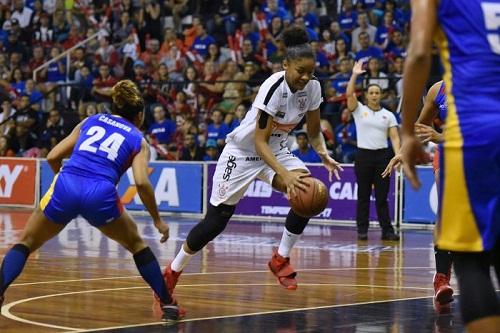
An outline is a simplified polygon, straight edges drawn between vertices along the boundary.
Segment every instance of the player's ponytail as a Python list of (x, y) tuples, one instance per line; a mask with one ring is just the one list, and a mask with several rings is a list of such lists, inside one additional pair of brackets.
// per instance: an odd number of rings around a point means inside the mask
[(286, 49), (286, 60), (291, 61), (301, 58), (315, 58), (315, 55), (309, 43), (309, 38), (306, 31), (304, 29), (297, 27), (292, 27), (286, 29), (282, 34), (281, 38), (285, 45)]
[(112, 91), (113, 108), (113, 112), (119, 115), (132, 122), (135, 122), (136, 117), (139, 113), (144, 111), (144, 101), (140, 92), (136, 85), (132, 81), (128, 80), (121, 80), (113, 86)]

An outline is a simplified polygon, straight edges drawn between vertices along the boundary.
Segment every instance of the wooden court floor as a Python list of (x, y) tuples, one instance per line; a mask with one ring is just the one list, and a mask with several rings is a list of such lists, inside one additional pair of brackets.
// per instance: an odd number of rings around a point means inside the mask
[[(224, 233), (194, 258), (186, 268), (175, 291), (176, 298), (187, 311), (186, 319), (176, 325), (164, 327), (152, 309), (151, 291), (138, 275), (132, 258), (126, 251), (91, 227), (81, 218), (67, 225), (63, 232), (30, 257), (23, 273), (7, 292), (0, 320), (0, 332), (89, 332), (93, 331), (116, 332), (274, 332), (285, 333), (308, 332), (463, 332), (463, 327), (458, 312), (458, 299), (453, 303), (451, 313), (438, 315), (434, 312), (432, 302), (432, 281), (434, 265), (431, 231), (404, 231), (401, 242), (381, 242), (378, 228), (372, 228), (367, 242), (357, 242), (355, 229), (351, 227), (309, 226), (293, 251), (291, 260), (298, 272), (299, 288), (295, 291), (288, 291), (279, 286), (266, 267), (273, 247), (278, 244), (283, 228), (281, 224), (232, 221)], [(161, 245), (149, 218), (137, 218), (139, 230), (163, 265), (173, 257), (196, 221), (188, 219), (170, 219), (171, 237), (166, 244)], [(0, 256), (16, 242), (29, 214), (24, 212), (0, 211)]]

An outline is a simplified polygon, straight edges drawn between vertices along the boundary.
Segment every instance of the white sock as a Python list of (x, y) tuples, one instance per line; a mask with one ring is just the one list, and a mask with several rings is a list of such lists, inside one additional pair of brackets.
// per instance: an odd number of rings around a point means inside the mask
[(190, 260), (193, 255), (188, 253), (184, 251), (184, 247), (181, 247), (181, 249), (171, 264), (171, 269), (176, 272), (179, 272), (183, 270), (183, 269), (187, 264)]
[(288, 257), (290, 256), (290, 252), (292, 248), (300, 237), (300, 234), (296, 234), (289, 232), (285, 227), (284, 230), (280, 244), (278, 250), (278, 254), (279, 254), (284, 257)]

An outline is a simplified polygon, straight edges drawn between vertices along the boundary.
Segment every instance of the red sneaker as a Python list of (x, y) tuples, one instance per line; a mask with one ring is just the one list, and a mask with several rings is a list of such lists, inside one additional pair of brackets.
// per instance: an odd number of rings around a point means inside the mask
[(453, 301), (453, 290), (449, 284), (450, 276), (440, 273), (435, 273), (433, 281), (435, 294), (433, 299), (442, 306), (449, 303)]
[[(173, 295), (173, 291), (178, 281), (180, 275), (181, 275), (182, 271), (180, 272), (173, 271), (171, 268), (171, 263), (169, 263), (166, 267), (163, 272), (164, 280), (170, 295)], [(153, 292), (154, 302), (159, 304), (160, 300), (157, 295)]]
[(269, 268), (276, 277), (279, 283), (284, 287), (289, 290), (297, 290), (297, 282), (295, 278), (297, 274), (294, 270), (290, 263), (290, 258), (286, 258), (278, 254), (277, 250), (273, 248), (273, 255), (271, 259), (268, 263)]
[(173, 295), (173, 291), (178, 282), (179, 277), (182, 273), (182, 271), (178, 272), (172, 270), (170, 262), (165, 269), (163, 273), (163, 274), (169, 293)]

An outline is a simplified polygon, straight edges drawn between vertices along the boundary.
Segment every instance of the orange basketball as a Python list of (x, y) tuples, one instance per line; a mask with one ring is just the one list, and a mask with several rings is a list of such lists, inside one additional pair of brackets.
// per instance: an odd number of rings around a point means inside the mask
[(323, 182), (315, 178), (311, 177), (307, 177), (302, 179), (309, 185), (306, 191), (304, 191), (297, 189), (298, 195), (289, 199), (292, 208), (295, 213), (304, 217), (311, 217), (315, 216), (319, 214), (326, 208), (328, 201), (328, 192), (326, 187)]

